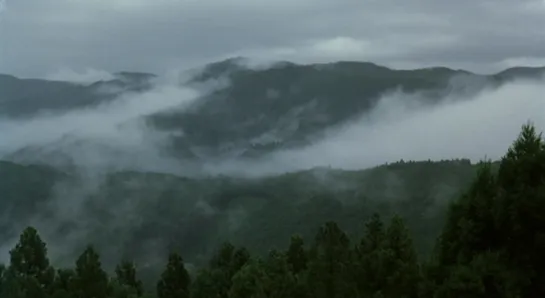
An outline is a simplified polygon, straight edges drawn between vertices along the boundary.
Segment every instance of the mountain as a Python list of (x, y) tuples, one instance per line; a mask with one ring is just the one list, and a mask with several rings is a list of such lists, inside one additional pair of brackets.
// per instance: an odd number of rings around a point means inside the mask
[(155, 173), (131, 172), (118, 172), (100, 176), (64, 173), (49, 167), (20, 165), (8, 162), (0, 162), (0, 191), (3, 214), (0, 229), (0, 247), (15, 237), (27, 225), (39, 226), (42, 235), (52, 243), (59, 243), (59, 247), (50, 248), (60, 252), (52, 257), (54, 262), (62, 264), (74, 258), (88, 243), (92, 243), (100, 252), (105, 265), (114, 264), (123, 257), (134, 259), (150, 274), (160, 266), (163, 254), (170, 250), (180, 251), (188, 262), (200, 265), (225, 239), (259, 253), (266, 253), (270, 249), (284, 247), (292, 234), (297, 233), (310, 241), (316, 230), (325, 220), (336, 220), (349, 234), (360, 236), (363, 222), (375, 212), (388, 216), (397, 213), (406, 218), (408, 226), (415, 232), (415, 243), (419, 254), (428, 255), (442, 226), (448, 202), (466, 188), (476, 173), (477, 167), (467, 160), (399, 162), (359, 171), (344, 171), (324, 168), (257, 179), (244, 179), (221, 176), (195, 179)]
[[(188, 108), (178, 111), (168, 111), (149, 116), (148, 123), (157, 129), (173, 133), (168, 151), (171, 155), (186, 159), (233, 158), (251, 158), (282, 149), (307, 145), (320, 138), (326, 130), (332, 129), (365, 114), (374, 107), (382, 95), (394, 92), (417, 94), (421, 101), (428, 104), (438, 103), (448, 95), (464, 95), (473, 94), (486, 87), (496, 87), (515, 78), (538, 79), (545, 72), (545, 68), (516, 67), (491, 75), (479, 75), (467, 71), (438, 67), (408, 70), (397, 70), (367, 62), (354, 62), (344, 61), (332, 63), (301, 65), (288, 62), (280, 62), (267, 66), (252, 66), (246, 59), (238, 57), (210, 64), (190, 72), (186, 85), (206, 92)], [(151, 89), (156, 76), (152, 74), (122, 72), (115, 74), (116, 79), (85, 85), (33, 79), (20, 79), (10, 76), (0, 76), (0, 115), (12, 117), (27, 117), (44, 112), (62, 112), (89, 107), (115, 100), (119, 95), (131, 92), (142, 92)]]
[[(458, 160), (397, 162), (355, 171), (321, 168), (260, 178), (244, 178), (224, 176), (185, 176), (146, 171), (79, 169), (51, 165), (65, 163), (64, 146), (81, 154), (81, 158), (109, 160), (103, 154), (109, 150), (108, 141), (98, 144), (86, 139), (64, 135), (57, 140), (25, 147), (2, 157), (9, 160), (0, 163), (0, 257), (6, 257), (19, 232), (27, 225), (37, 226), (48, 243), (54, 264), (67, 265), (91, 242), (100, 252), (103, 263), (110, 270), (121, 258), (136, 259), (144, 276), (156, 276), (167, 251), (182, 252), (186, 262), (198, 267), (206, 262), (218, 245), (227, 240), (262, 255), (271, 249), (285, 247), (292, 233), (300, 234), (309, 243), (320, 225), (329, 220), (336, 221), (349, 235), (362, 236), (364, 223), (375, 211), (386, 217), (397, 213), (403, 217), (412, 232), (416, 249), (421, 256), (429, 255), (447, 217), (447, 205), (468, 188), (479, 168), (466, 159)], [(171, 136), (170, 154), (179, 158), (198, 160), (219, 157), (234, 157), (250, 158), (284, 148), (303, 146), (320, 138), (322, 133), (370, 112), (381, 96), (391, 91), (417, 94), (422, 103), (433, 105), (453, 94), (463, 95), (472, 94), (486, 88), (494, 88), (517, 78), (538, 79), (545, 72), (545, 68), (514, 68), (492, 75), (482, 75), (440, 67), (411, 70), (396, 70), (371, 63), (351, 62), (305, 65), (283, 62), (269, 66), (249, 66), (242, 57), (207, 65), (193, 74), (184, 85), (208, 92), (185, 109), (158, 113), (145, 118), (149, 126), (165, 132), (181, 132)], [(20, 124), (42, 113), (66, 113), (115, 101), (122, 95), (141, 93), (151, 90), (157, 77), (151, 74), (122, 72), (115, 74), (116, 79), (84, 85), (63, 82), (0, 76), (0, 120)], [(145, 151), (144, 144), (127, 145), (130, 152), (113, 151), (114, 159), (132, 158), (132, 152)], [(24, 157), (46, 160), (45, 164), (27, 164), (40, 161)], [(87, 156), (88, 151), (98, 151), (97, 155)]]
[(269, 67), (249, 68), (243, 58), (234, 58), (206, 66), (191, 82), (195, 83), (226, 78), (229, 83), (226, 87), (215, 91), (196, 102), (193, 108), (183, 112), (158, 115), (151, 119), (158, 128), (170, 130), (183, 129), (184, 135), (174, 139), (177, 148), (201, 148), (193, 155), (257, 156), (271, 151), (309, 144), (320, 136), (324, 130), (333, 128), (361, 116), (372, 109), (382, 95), (392, 92), (418, 93), (422, 100), (430, 104), (438, 103), (448, 95), (471, 95), (487, 87), (496, 87), (515, 78), (538, 79), (545, 72), (545, 68), (514, 68), (492, 75), (479, 75), (466, 71), (439, 67), (410, 70), (397, 70), (367, 62), (342, 62), (322, 64), (300, 65), (288, 62), (279, 62)]
[(73, 109), (83, 108), (96, 105), (106, 101), (112, 100), (124, 92), (141, 92), (147, 90), (151, 87), (151, 82), (155, 77), (155, 75), (142, 73), (121, 72), (114, 74), (115, 79), (108, 81), (100, 81), (85, 85), (60, 81), (55, 81), (40, 79), (21, 79), (7, 75), (0, 75), (0, 116), (17, 118), (33, 116), (39, 113), (48, 113), (61, 112)]
[(212, 155), (221, 154), (223, 148), (229, 153), (237, 152), (233, 148), (242, 148), (242, 155), (251, 156), (264, 151), (308, 144), (324, 130), (346, 122), (372, 109), (381, 95), (391, 91), (421, 92), (426, 101), (437, 102), (442, 96), (464, 86), (456, 86), (452, 80), (459, 76), (471, 76), (466, 79), (475, 81), (478, 76), (461, 71), (440, 68), (405, 71), (394, 70), (370, 63), (348, 62), (341, 62), (329, 64), (299, 65), (288, 63), (281, 63), (266, 69), (250, 69), (241, 67), (239, 62), (229, 60), (206, 67), (203, 76), (197, 76), (197, 80), (227, 77), (230, 83), (227, 87), (216, 91), (197, 102), (194, 108), (185, 112), (154, 116), (155, 124), (162, 129), (174, 129), (183, 127), (184, 135), (178, 142), (201, 148), (208, 148)]

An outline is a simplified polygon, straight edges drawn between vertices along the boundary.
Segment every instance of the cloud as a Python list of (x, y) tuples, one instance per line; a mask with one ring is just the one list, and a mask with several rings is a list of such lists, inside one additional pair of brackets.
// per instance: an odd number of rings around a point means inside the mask
[[(89, 204), (95, 204), (105, 212), (113, 210), (119, 214), (124, 214), (124, 218), (115, 217), (108, 222), (108, 231), (133, 227), (142, 219), (140, 211), (134, 210), (140, 207), (132, 197), (108, 202), (100, 201), (100, 195), (109, 173), (122, 170), (150, 171), (165, 173), (190, 172), (185, 163), (175, 160), (164, 153), (164, 149), (169, 143), (170, 132), (160, 132), (147, 125), (145, 116), (165, 111), (178, 111), (187, 108), (204, 93), (209, 92), (205, 85), (199, 86), (199, 90), (180, 85), (178, 79), (171, 76), (158, 78), (151, 90), (141, 93), (124, 93), (112, 101), (97, 106), (60, 113), (49, 113), (27, 118), (0, 118), (0, 129), (3, 133), (0, 139), (0, 159), (12, 158), (27, 163), (39, 162), (53, 165), (68, 166), (72, 175), (65, 181), (58, 181), (53, 190), (53, 194), (42, 211), (10, 223), (14, 233), (18, 233), (29, 225), (39, 228), (40, 233), (51, 249), (51, 260), (57, 264), (66, 265), (73, 262), (73, 252), (80, 253), (84, 245), (103, 228), (106, 230), (105, 223), (90, 215)], [(101, 245), (105, 265), (109, 266), (116, 263), (120, 257), (119, 244), (131, 234), (115, 235), (117, 245)], [(0, 247), (0, 261), (9, 260), (9, 251), (18, 239), (4, 239)], [(151, 249), (155, 252), (147, 258), (152, 259), (162, 254), (155, 254), (162, 246)], [(66, 223), (76, 223), (74, 227), (59, 234), (62, 229), (66, 229)], [(153, 241), (149, 240), (143, 246), (151, 245)], [(217, 84), (211, 83), (209, 88), (214, 88)], [(144, 197), (152, 201), (157, 197)], [(0, 220), (12, 220), (6, 216)]]
[(469, 158), (476, 162), (486, 157), (494, 159), (500, 158), (518, 135), (522, 125), (531, 119), (539, 130), (545, 130), (545, 102), (542, 96), (545, 92), (545, 80), (539, 82), (518, 80), (495, 89), (489, 88), (467, 98), (460, 98), (455, 94), (451, 94), (444, 104), (433, 106), (423, 106), (418, 103), (419, 94), (405, 94), (397, 92), (386, 95), (381, 99), (378, 106), (368, 115), (343, 127), (327, 133), (325, 138), (307, 147), (273, 153), (257, 161), (228, 161), (208, 164), (207, 171), (241, 175), (260, 175), (275, 174), (318, 167), (329, 167), (355, 170), (401, 160), (436, 160), (456, 158)]
[(96, 1), (74, 0), (10, 0), (1, 21), (0, 37), (3, 49), (0, 71), (23, 76), (44, 76), (62, 65), (75, 69), (92, 68), (105, 70), (112, 73), (123, 70), (162, 73), (168, 68), (188, 68), (218, 59), (244, 53), (271, 60), (288, 59), (297, 62), (321, 62), (335, 60), (370, 60), (395, 67), (409, 64), (418, 66), (441, 65), (483, 72), (498, 71), (502, 61), (521, 57), (544, 58), (545, 36), (542, 29), (545, 25), (545, 11), (542, 0), (455, 1), (437, 0), (336, 1), (316, 0), (275, 1), (253, 0), (156, 0), (100, 0)]
[[(415, 36), (395, 36), (393, 35), (388, 38), (384, 38), (380, 40), (364, 39), (359, 39), (347, 36), (340, 36), (324, 39), (319, 39), (302, 42), (291, 47), (272, 48), (245, 50), (225, 56), (224, 58), (231, 56), (247, 56), (259, 61), (297, 61), (301, 63), (325, 63), (338, 60), (373, 61), (384, 61), (386, 66), (392, 64), (385, 61), (389, 59), (397, 59), (405, 54), (414, 54), (424, 50), (429, 50), (434, 48), (449, 47), (455, 44), (457, 40), (455, 36), (439, 35)], [(392, 65), (396, 66), (397, 62)]]
[[(169, 84), (160, 84), (151, 90), (143, 93), (125, 93), (115, 100), (92, 108), (76, 110), (60, 114), (45, 114), (41, 116), (24, 119), (0, 119), (0, 130), (4, 131), (0, 143), (0, 157), (5, 157), (17, 152), (25, 157), (43, 161), (52, 162), (51, 157), (57, 152), (61, 152), (67, 156), (79, 166), (94, 168), (125, 168), (164, 171), (177, 168), (175, 164), (163, 156), (161, 149), (169, 137), (167, 132), (160, 133), (147, 126), (144, 117), (164, 110), (183, 109), (194, 101), (200, 93), (190, 88)], [(26, 150), (30, 150), (28, 155), (23, 154)]]
[(114, 75), (106, 71), (87, 68), (82, 71), (78, 72), (68, 68), (61, 68), (55, 72), (50, 74), (45, 77), (50, 80), (71, 82), (75, 83), (84, 84), (88, 84), (93, 83), (99, 81), (106, 81), (115, 79)]
[(520, 67), (541, 67), (545, 66), (545, 57), (514, 57), (502, 61), (499, 63), (499, 67), (503, 68)]

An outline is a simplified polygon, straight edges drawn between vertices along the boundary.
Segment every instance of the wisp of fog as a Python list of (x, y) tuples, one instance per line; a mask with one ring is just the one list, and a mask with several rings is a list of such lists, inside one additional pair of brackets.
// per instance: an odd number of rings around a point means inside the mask
[[(522, 124), (530, 120), (541, 130), (545, 127), (545, 101), (541, 98), (545, 91), (544, 81), (516, 80), (497, 87), (489, 87), (469, 95), (451, 94), (438, 105), (420, 105), (422, 95), (393, 92), (385, 94), (374, 109), (357, 120), (327, 131), (323, 138), (306, 147), (274, 152), (257, 159), (231, 159), (205, 163), (203, 169), (205, 174), (219, 174), (253, 176), (269, 175), (318, 167), (328, 167), (344, 169), (359, 169), (400, 160), (435, 160), (455, 158), (469, 158), (475, 161), (485, 158), (498, 159), (517, 135)], [(189, 168), (184, 171), (176, 159), (163, 155), (161, 149), (167, 143), (171, 132), (160, 131), (147, 127), (144, 117), (158, 112), (186, 108), (208, 89), (223, 88), (226, 84), (202, 84), (196, 88), (183, 87), (168, 80), (158, 83), (152, 90), (141, 93), (126, 93), (113, 101), (90, 108), (23, 119), (0, 119), (0, 129), (3, 133), (0, 143), (0, 158), (24, 148), (41, 148), (32, 152), (38, 158), (47, 156), (48, 150), (64, 152), (79, 166), (113, 170), (130, 169), (191, 175)]]
[[(422, 105), (420, 98), (424, 95), (393, 92), (384, 95), (372, 111), (356, 120), (326, 132), (325, 137), (306, 147), (275, 152), (256, 159), (232, 160), (204, 163), (204, 174), (224, 174), (256, 177), (319, 167), (328, 167), (354, 170), (400, 160), (435, 160), (455, 158), (469, 158), (475, 161), (485, 158), (498, 159), (519, 133), (522, 124), (531, 119), (539, 130), (545, 129), (545, 102), (542, 97), (545, 92), (544, 82), (519, 80), (494, 88), (485, 89), (470, 95), (451, 95), (439, 105)], [(82, 169), (102, 169), (106, 172), (127, 169), (189, 175), (191, 170), (181, 167), (179, 161), (162, 153), (163, 146), (169, 139), (171, 132), (156, 130), (146, 125), (145, 116), (164, 111), (181, 110), (188, 107), (207, 90), (225, 87), (225, 82), (218, 80), (192, 89), (173, 82), (160, 82), (151, 90), (140, 93), (125, 93), (115, 100), (93, 107), (54, 114), (44, 114), (24, 119), (0, 119), (0, 159), (25, 148), (41, 148), (32, 152), (41, 161), (47, 160), (47, 150), (60, 151), (68, 155)], [(95, 220), (87, 215), (82, 203), (100, 188), (100, 179), (83, 179), (87, 185), (56, 185), (57, 193), (52, 201), (58, 222), (43, 219), (38, 215), (26, 222), (17, 223), (21, 227), (30, 224), (38, 227), (46, 240), (53, 236), (63, 218), (75, 218), (84, 226), (92, 227)], [(55, 249), (58, 253), (52, 259), (61, 260), (67, 255), (62, 248), (72, 251), (74, 245), (86, 238), (89, 231), (82, 229), (65, 236)], [(0, 246), (0, 260), (7, 257), (7, 252), (17, 240), (13, 239)], [(125, 216), (116, 223), (120, 226), (131, 225)], [(128, 215), (136, 212), (129, 206), (123, 213)]]
[(166, 158), (161, 152), (161, 147), (168, 138), (169, 132), (158, 132), (147, 126), (144, 117), (166, 110), (179, 109), (185, 108), (199, 96), (198, 92), (192, 89), (169, 83), (160, 83), (151, 90), (141, 93), (127, 93), (112, 101), (93, 107), (61, 113), (45, 114), (24, 119), (0, 119), (0, 130), (2, 134), (0, 141), (0, 159), (14, 152), (27, 148), (37, 148), (32, 153), (35, 160), (40, 161), (47, 158), (48, 152), (61, 152), (69, 156), (76, 165), (85, 168), (110, 168), (115, 169), (124, 168), (164, 172), (175, 166), (170, 159)]
[(463, 98), (453, 93), (441, 104), (433, 106), (425, 106), (417, 104), (419, 95), (396, 92), (385, 95), (381, 98), (377, 107), (369, 114), (338, 129), (328, 132), (326, 137), (307, 147), (277, 152), (264, 157), (257, 161), (232, 161), (209, 164), (206, 170), (217, 173), (228, 173), (240, 175), (268, 175), (319, 167), (328, 167), (352, 170), (366, 168), (389, 162), (403, 160), (436, 160), (456, 158), (468, 158), (475, 162), (484, 159), (498, 159), (504, 154), (520, 131), (521, 126), (529, 121), (533, 122), (538, 130), (545, 130), (545, 101), (543, 97), (545, 93), (545, 81), (516, 80), (495, 88), (486, 88), (468, 98)]

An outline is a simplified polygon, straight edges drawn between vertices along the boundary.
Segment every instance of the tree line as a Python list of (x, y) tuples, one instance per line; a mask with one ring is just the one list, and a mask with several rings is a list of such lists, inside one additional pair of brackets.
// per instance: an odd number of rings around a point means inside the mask
[(221, 245), (205, 267), (192, 274), (188, 272), (182, 256), (175, 252), (169, 253), (166, 266), (154, 289), (146, 289), (138, 278), (136, 264), (130, 261), (121, 261), (111, 276), (103, 269), (98, 252), (89, 245), (76, 261), (74, 268), (54, 269), (47, 256), (47, 248), (36, 229), (29, 227), (21, 235), (19, 241), (11, 251), (9, 265), (0, 267), (0, 297), (13, 298), (127, 298), (146, 297), (169, 298), (253, 298), (268, 297), (335, 298), (362, 297), (379, 298), (421, 297), (428, 298), (481, 297), (530, 298), (545, 297), (545, 143), (532, 124), (526, 124), (519, 135), (500, 162), (498, 171), (492, 170), (490, 162), (482, 162), (478, 175), (464, 194), (451, 203), (441, 235), (437, 239), (434, 252), (428, 260), (418, 260), (410, 233), (400, 215), (384, 219), (376, 212), (366, 224), (362, 239), (352, 239), (333, 221), (325, 223), (317, 232), (313, 241), (306, 243), (301, 236), (293, 235), (286, 250), (273, 250), (264, 256), (253, 256), (245, 247), (236, 247), (227, 242)]

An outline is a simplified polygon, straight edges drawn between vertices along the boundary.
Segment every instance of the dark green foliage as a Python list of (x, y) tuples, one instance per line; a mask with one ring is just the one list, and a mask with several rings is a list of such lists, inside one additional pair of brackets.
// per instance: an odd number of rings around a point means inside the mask
[(110, 287), (107, 273), (102, 268), (99, 255), (92, 246), (88, 246), (76, 261), (75, 275), (74, 280), (74, 292), (77, 298), (100, 298), (107, 297), (110, 293)]
[(232, 277), (232, 285), (229, 290), (228, 297), (231, 298), (251, 298), (266, 297), (266, 288), (267, 277), (262, 265), (257, 261), (248, 263)]
[[(531, 125), (524, 125), (520, 135), (497, 166), (489, 162), (483, 162), (466, 191), (450, 203), (441, 235), (437, 240), (434, 254), (425, 262), (419, 263), (413, 239), (410, 234), (406, 216), (389, 210), (389, 220), (385, 225), (380, 214), (361, 210), (367, 219), (355, 245), (350, 244), (350, 238), (336, 221), (327, 221), (316, 233), (312, 245), (306, 250), (303, 237), (294, 235), (286, 240), (286, 250), (271, 249), (267, 255), (251, 255), (249, 249), (226, 242), (219, 246), (206, 266), (201, 266), (191, 278), (181, 256), (175, 253), (169, 255), (168, 263), (156, 286), (157, 298), (331, 298), (339, 297), (416, 298), (453, 298), (458, 297), (481, 298), (545, 298), (545, 142)], [(33, 227), (24, 230), (11, 254), (10, 265), (0, 267), (0, 298), (132, 298), (145, 297), (142, 283), (136, 278), (136, 265), (131, 262), (123, 262), (115, 268), (115, 277), (110, 279), (102, 267), (98, 253), (90, 245), (77, 259), (75, 268), (54, 270), (49, 263), (46, 246)], [(326, 205), (330, 208), (339, 208), (352, 203), (348, 200), (341, 203)], [(380, 210), (381, 205), (370, 205)], [(322, 202), (327, 201), (326, 196), (322, 196)], [(308, 201), (303, 201), (300, 206), (304, 206)], [(392, 168), (401, 167), (393, 163)]]
[(355, 293), (351, 292), (352, 287), (350, 278), (351, 268), (351, 253), (349, 240), (346, 234), (333, 222), (327, 222), (319, 231), (315, 239), (315, 243), (311, 250), (310, 256), (311, 256), (308, 275), (308, 283), (312, 285), (311, 289), (313, 297), (322, 297), (326, 298), (341, 297), (350, 297)]
[(157, 284), (157, 298), (186, 298), (190, 297), (190, 287), (191, 279), (185, 267), (182, 257), (175, 253), (171, 253), (169, 256), (167, 265), (165, 271), (162, 273), (161, 278)]
[[(329, 169), (318, 169), (259, 179), (239, 179), (220, 177), (192, 179), (160, 174), (125, 172), (112, 174), (106, 177), (98, 192), (91, 197), (76, 198), (85, 202), (85, 216), (81, 220), (59, 221), (57, 204), (70, 197), (55, 197), (53, 204), (22, 204), (27, 199), (40, 198), (39, 202), (52, 201), (52, 183), (80, 194), (79, 185), (85, 185), (82, 177), (66, 177), (35, 168), (0, 162), (0, 177), (17, 177), (17, 183), (3, 185), (4, 179), (0, 180), (0, 192), (8, 210), (14, 210), (8, 205), (21, 204), (16, 214), (1, 223), (6, 229), (0, 229), (0, 240), (8, 240), (20, 233), (13, 223), (28, 217), (44, 217), (59, 230), (48, 230), (50, 239), (63, 239), (66, 235), (85, 233), (89, 242), (100, 252), (104, 264), (112, 265), (122, 258), (128, 258), (140, 264), (149, 262), (149, 243), (165, 242), (169, 250), (180, 252), (186, 261), (200, 267), (205, 266), (219, 240), (229, 239), (234, 244), (263, 255), (273, 248), (287, 248), (292, 234), (298, 234), (307, 244), (311, 242), (317, 227), (329, 220), (337, 222), (351, 237), (361, 237), (363, 230), (362, 225), (375, 211), (387, 217), (397, 213), (405, 219), (408, 228), (414, 232), (414, 242), (419, 256), (427, 257), (443, 224), (448, 201), (469, 184), (475, 173), (475, 167), (465, 160), (451, 161), (394, 163), (360, 171), (341, 171)], [(152, 285), (162, 269), (159, 265), (141, 267), (139, 273), (146, 285)], [(62, 257), (75, 259), (79, 256), (81, 245), (67, 245)], [(29, 189), (42, 189), (39, 195), (28, 196)], [(119, 221), (119, 210), (127, 210), (124, 214), (128, 220)], [(237, 222), (236, 226), (231, 225), (234, 217)]]
[(143, 294), (143, 286), (142, 281), (139, 280), (136, 275), (136, 267), (134, 263), (128, 261), (124, 261), (119, 265), (115, 268), (116, 277), (115, 279), (118, 284), (126, 287), (130, 289), (134, 292), (137, 297), (141, 297)]
[(4, 283), (6, 272), (6, 270), (5, 265), (1, 264), (0, 265), (0, 293), (1, 295)]
[(56, 271), (55, 279), (53, 285), (53, 294), (54, 292), (53, 298), (66, 298), (73, 297), (76, 291), (76, 285), (75, 281), (76, 273), (73, 269), (60, 269)]
[(501, 160), (497, 177), (491, 172), (489, 164), (485, 164), (466, 194), (452, 204), (444, 230), (438, 242), (437, 260), (434, 279), (438, 286), (437, 292), (444, 297), (451, 297), (457, 293), (473, 297), (541, 297), (545, 295), (545, 268), (545, 258), (541, 252), (545, 250), (545, 182), (545, 146), (542, 138), (531, 124), (523, 125), (520, 135)]
[(230, 288), (230, 285), (226, 283), (226, 274), (224, 271), (217, 269), (204, 269), (200, 270), (196, 276), (195, 280), (192, 284), (191, 293), (193, 298), (202, 298), (215, 297), (213, 298), (227, 297), (227, 292)]
[(382, 290), (384, 297), (389, 297), (393, 298), (398, 297), (417, 297), (418, 293), (418, 285), (420, 281), (420, 271), (416, 253), (413, 246), (412, 239), (402, 219), (398, 216), (394, 216), (391, 221), (385, 236), (383, 249), (386, 251), (383, 255), (385, 259), (383, 263), (384, 269), (386, 271), (385, 278), (386, 285)]
[(37, 298), (46, 297), (50, 293), (54, 278), (54, 269), (50, 266), (47, 251), (46, 245), (39, 236), (37, 230), (29, 226), (21, 235), (19, 241), (14, 248), (10, 252), (10, 265), (7, 270), (6, 277), (6, 283), (4, 289), (10, 293), (19, 297), (33, 297)]
[(250, 258), (249, 252), (244, 248), (236, 249), (230, 242), (225, 242), (220, 247), (210, 261), (208, 270), (202, 270), (197, 276), (194, 287), (194, 294), (196, 298), (215, 297), (225, 298), (229, 296), (229, 292), (232, 286), (233, 278), (248, 262)]
[(291, 236), (291, 241), (287, 253), (287, 262), (289, 265), (292, 272), (296, 275), (303, 271), (307, 269), (307, 259), (308, 257), (304, 247), (304, 242), (302, 238), (298, 235)]

